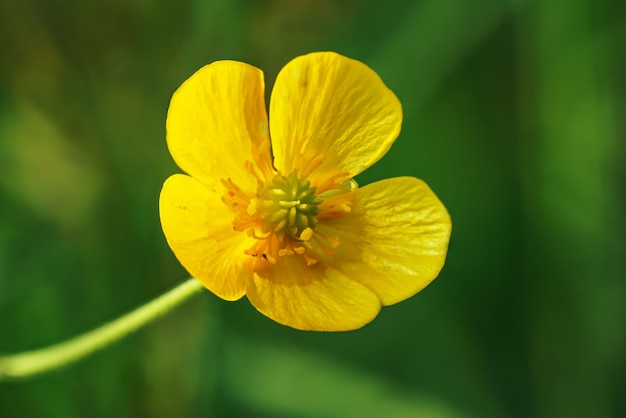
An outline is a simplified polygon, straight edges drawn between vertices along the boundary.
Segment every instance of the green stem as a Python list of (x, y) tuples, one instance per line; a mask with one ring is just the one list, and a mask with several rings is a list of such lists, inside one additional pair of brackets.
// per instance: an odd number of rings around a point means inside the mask
[(155, 299), (117, 319), (86, 333), (73, 338), (67, 341), (44, 348), (0, 357), (0, 381), (26, 377), (52, 370), (69, 364), (113, 343), (168, 312), (198, 292), (204, 287), (197, 279), (191, 278)]

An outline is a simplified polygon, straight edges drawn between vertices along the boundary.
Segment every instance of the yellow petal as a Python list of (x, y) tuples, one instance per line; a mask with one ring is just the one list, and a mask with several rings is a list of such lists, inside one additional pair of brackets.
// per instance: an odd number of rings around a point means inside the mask
[(429, 284), (439, 273), (445, 262), (451, 230), (450, 218), (444, 206), (424, 182), (411, 176), (384, 180), (366, 186), (353, 192), (355, 201), (352, 212), (344, 217), (324, 220), (316, 227), (319, 231), (339, 235), (340, 242), (335, 258), (329, 262), (348, 277), (366, 286), (378, 295), (383, 305), (391, 305), (411, 297)]
[(350, 280), (338, 271), (319, 265), (307, 267), (301, 256), (288, 256), (280, 259), (276, 265), (254, 274), (253, 280), (247, 285), (246, 294), (250, 301), (260, 312), (277, 322), (300, 330), (331, 331), (345, 331), (360, 328), (375, 318), (380, 309), (380, 302), (375, 294), (364, 286), (354, 281)]
[(162, 227), (169, 245), (176, 256), (189, 273), (201, 282), (211, 291), (223, 299), (234, 300), (241, 298), (244, 294), (246, 280), (250, 274), (243, 268), (244, 250), (251, 245), (246, 235), (233, 230), (232, 214), (215, 191), (211, 190), (194, 178), (179, 173), (168, 178), (163, 185), (160, 197), (160, 215)]
[(332, 174), (347, 171), (352, 178), (377, 161), (385, 154), (400, 132), (402, 117), (401, 105), (394, 93), (386, 87), (378, 75), (363, 63), (331, 52), (320, 52), (297, 57), (286, 65), (279, 73), (271, 95), (270, 110), (270, 129), (276, 169), (288, 173), (299, 166), (299, 153), (315, 152), (324, 156), (324, 161), (318, 171)]
[(213, 185), (221, 178), (231, 178), (235, 184), (245, 189), (256, 188), (256, 180), (246, 170), (245, 161), (259, 163), (259, 158), (269, 161), (270, 155), (267, 128), (267, 117), (264, 100), (264, 84), (262, 71), (245, 63), (230, 61), (217, 61), (200, 69), (179, 87), (171, 99), (167, 117), (167, 142), (171, 155), (182, 170), (206, 184)]

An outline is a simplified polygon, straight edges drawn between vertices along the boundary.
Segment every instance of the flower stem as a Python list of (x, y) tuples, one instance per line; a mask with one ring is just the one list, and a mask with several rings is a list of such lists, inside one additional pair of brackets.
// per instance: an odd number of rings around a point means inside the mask
[(0, 381), (27, 377), (55, 369), (69, 364), (113, 343), (168, 312), (198, 292), (203, 288), (202, 284), (192, 277), (166, 293), (126, 314), (93, 330), (63, 342), (44, 348), (0, 357)]

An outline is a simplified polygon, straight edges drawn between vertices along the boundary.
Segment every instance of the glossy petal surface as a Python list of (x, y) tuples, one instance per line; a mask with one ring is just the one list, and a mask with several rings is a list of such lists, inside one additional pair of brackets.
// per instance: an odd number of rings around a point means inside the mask
[[(260, 157), (270, 159), (269, 145), (267, 134), (267, 115), (265, 110), (263, 73), (258, 69), (245, 63), (230, 61), (217, 61), (202, 68), (181, 85), (172, 98), (167, 117), (167, 142), (169, 150), (179, 167), (187, 173), (208, 185), (213, 185), (223, 178), (230, 178), (241, 187), (249, 190), (256, 187), (255, 180), (245, 168), (244, 161), (256, 162)], [(255, 147), (263, 147), (265, 143), (266, 148), (255, 152)]]
[(353, 192), (355, 201), (352, 213), (343, 218), (331, 219), (317, 227), (321, 230), (339, 236), (341, 244), (337, 249), (337, 256), (328, 262), (348, 277), (366, 286), (378, 295), (383, 305), (391, 305), (411, 297), (430, 283), (439, 273), (445, 262), (451, 230), (450, 218), (444, 206), (424, 182), (411, 176), (384, 180), (365, 186)]
[(169, 245), (176, 256), (188, 272), (204, 284), (207, 288), (220, 297), (227, 300), (236, 300), (244, 295), (246, 278), (250, 275), (244, 268), (244, 250), (251, 245), (248, 237), (233, 230), (232, 221), (232, 214), (220, 199), (220, 196), (192, 177), (180, 174), (176, 174), (168, 178), (163, 186), (160, 198), (160, 214), (162, 227)]
[(323, 156), (324, 160), (317, 172), (325, 175), (346, 172), (352, 177), (366, 169), (383, 156), (399, 134), (402, 118), (401, 104), (393, 93), (389, 90), (374, 71), (361, 62), (330, 52), (313, 53), (295, 58), (280, 71), (272, 92), (270, 106), (270, 129), (276, 168), (287, 174), (301, 165), (300, 154), (314, 153)]
[[(199, 70), (174, 93), (166, 120), (168, 147), (177, 164), (190, 175), (172, 175), (163, 186), (160, 203), (161, 222), (170, 247), (186, 269), (217, 296), (232, 301), (246, 295), (259, 312), (280, 323), (301, 330), (340, 331), (358, 329), (374, 319), (383, 305), (392, 305), (419, 292), (438, 275), (445, 261), (451, 229), (450, 219), (446, 209), (423, 181), (407, 177), (381, 181), (358, 189), (352, 178), (383, 157), (399, 134), (403, 115), (400, 103), (375, 72), (362, 63), (331, 52), (312, 53), (292, 60), (280, 71), (271, 95), (270, 110), (271, 152), (264, 98), (263, 72), (239, 61), (218, 61)], [(300, 186), (318, 196), (309, 202), (300, 194)], [(285, 189), (283, 182), (289, 178), (297, 182)], [(285, 224), (294, 227), (286, 235)]]
[(349, 279), (339, 271), (321, 266), (307, 267), (300, 257), (284, 257), (274, 267), (257, 272), (245, 290), (250, 301), (260, 312), (279, 323), (302, 330), (331, 331), (341, 331), (357, 329), (368, 323), (375, 318), (381, 307), (379, 299), (371, 290), (357, 282)]

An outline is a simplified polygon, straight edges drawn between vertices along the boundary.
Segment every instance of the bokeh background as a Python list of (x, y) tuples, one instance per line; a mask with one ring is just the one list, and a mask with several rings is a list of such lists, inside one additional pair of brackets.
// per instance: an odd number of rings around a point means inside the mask
[(264, 69), (269, 93), (278, 70), (293, 57), (310, 51), (334, 50), (369, 64), (404, 103), (403, 132), (386, 157), (356, 180), (363, 184), (392, 176), (411, 175), (426, 180), (450, 210), (454, 225), (447, 263), (439, 278), (414, 298), (384, 310), (372, 324), (352, 333), (304, 333), (280, 326), (260, 315), (246, 300), (228, 304), (206, 292), (145, 329), (73, 366), (24, 381), (0, 383), (0, 417), (594, 417), (626, 417), (626, 47), (626, 3), (617, 0), (519, 1), (478, 0), (294, 1), (193, 0), (171, 1), (0, 0), (0, 352), (7, 353), (40, 347), (83, 332), (144, 302), (182, 281), (187, 276), (169, 249), (160, 229), (157, 204), (162, 181), (177, 170), (166, 149), (164, 126), (168, 102), (175, 88), (198, 68), (216, 59), (237, 59)]

